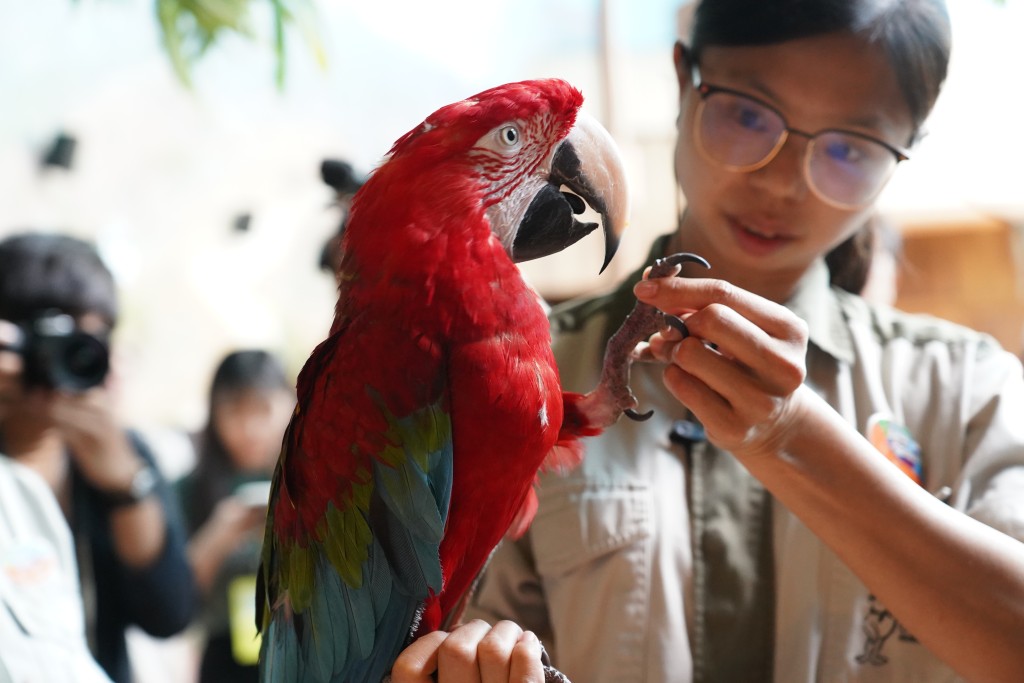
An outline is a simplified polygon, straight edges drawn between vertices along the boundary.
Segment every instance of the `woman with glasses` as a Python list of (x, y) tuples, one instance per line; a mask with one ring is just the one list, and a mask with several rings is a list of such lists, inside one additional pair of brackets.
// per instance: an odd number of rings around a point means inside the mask
[[(623, 421), (586, 445), (587, 457), (577, 471), (544, 475), (539, 490), (540, 506), (529, 534), (498, 549), (468, 614), (494, 622), (504, 619), (540, 636), (558, 668), (577, 683), (640, 681), (1022, 681), (1024, 673), (1024, 383), (1019, 362), (986, 336), (943, 322), (883, 308), (830, 284), (829, 263), (843, 266), (866, 251), (858, 243), (879, 194), (900, 162), (907, 160), (946, 75), (950, 32), (943, 0), (703, 0), (696, 9), (692, 34), (674, 50), (680, 97), (675, 173), (686, 203), (676, 230), (653, 244), (651, 258), (686, 250), (707, 258), (712, 270), (686, 270), (679, 279), (650, 281), (637, 272), (612, 294), (554, 311), (555, 345), (566, 389), (583, 392), (596, 385), (605, 341), (638, 298), (684, 320), (688, 337), (674, 330), (654, 337), (645, 354), (661, 362), (634, 366), (633, 383), (642, 410), (655, 410), (647, 423)], [(478, 650), (481, 661), (512, 651), (515, 632), (507, 623)]]

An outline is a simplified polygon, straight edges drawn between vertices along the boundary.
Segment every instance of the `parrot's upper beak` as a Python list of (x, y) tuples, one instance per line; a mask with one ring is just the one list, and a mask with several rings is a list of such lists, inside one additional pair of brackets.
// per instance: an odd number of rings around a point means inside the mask
[[(606, 268), (616, 251), (629, 214), (629, 198), (624, 167), (616, 146), (610, 135), (597, 120), (583, 112), (579, 112), (574, 127), (554, 151), (548, 182), (533, 198), (514, 238), (511, 255), (514, 261), (521, 262), (549, 255), (565, 249), (597, 228), (597, 223), (582, 223), (575, 218), (586, 210), (582, 199), (601, 215), (605, 239), (605, 256), (601, 271)], [(563, 185), (576, 195), (561, 191)]]

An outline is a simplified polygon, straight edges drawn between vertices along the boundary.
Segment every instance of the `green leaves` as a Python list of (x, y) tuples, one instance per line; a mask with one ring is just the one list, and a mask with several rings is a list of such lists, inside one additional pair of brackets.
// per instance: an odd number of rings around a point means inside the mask
[(237, 33), (249, 39), (258, 39), (250, 24), (250, 9), (259, 1), (269, 2), (272, 13), (272, 44), (276, 59), (275, 82), (279, 88), (283, 88), (286, 68), (286, 25), (294, 24), (311, 48), (318, 63), (323, 67), (326, 63), (325, 53), (314, 26), (312, 0), (155, 0), (157, 18), (161, 28), (164, 44), (176, 74), (184, 84), (191, 85), (191, 75), (194, 64), (224, 33)]

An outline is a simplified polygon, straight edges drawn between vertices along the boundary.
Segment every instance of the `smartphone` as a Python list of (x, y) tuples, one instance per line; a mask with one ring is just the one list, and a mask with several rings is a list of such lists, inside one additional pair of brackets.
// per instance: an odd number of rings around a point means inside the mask
[(243, 484), (235, 489), (234, 496), (248, 506), (253, 507), (263, 508), (267, 507), (271, 488), (271, 483), (268, 479), (267, 481), (259, 481)]

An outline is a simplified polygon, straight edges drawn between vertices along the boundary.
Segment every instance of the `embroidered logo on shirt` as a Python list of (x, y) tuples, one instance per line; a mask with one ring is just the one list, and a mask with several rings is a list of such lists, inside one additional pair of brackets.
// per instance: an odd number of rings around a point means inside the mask
[(883, 650), (889, 638), (898, 632), (898, 641), (917, 643), (917, 641), (895, 618), (891, 612), (880, 603), (874, 595), (869, 595), (867, 609), (862, 626), (865, 637), (863, 652), (855, 657), (858, 663), (876, 666), (882, 666), (888, 662), (888, 657), (883, 654)]
[(920, 446), (912, 436), (907, 428), (884, 414), (875, 414), (868, 420), (867, 429), (867, 437), (871, 444), (896, 465), (915, 482), (920, 486), (923, 482), (923, 470)]
[(0, 570), (13, 585), (22, 591), (37, 586), (47, 587), (59, 573), (58, 558), (52, 546), (39, 540), (32, 539), (16, 540), (0, 555)]

